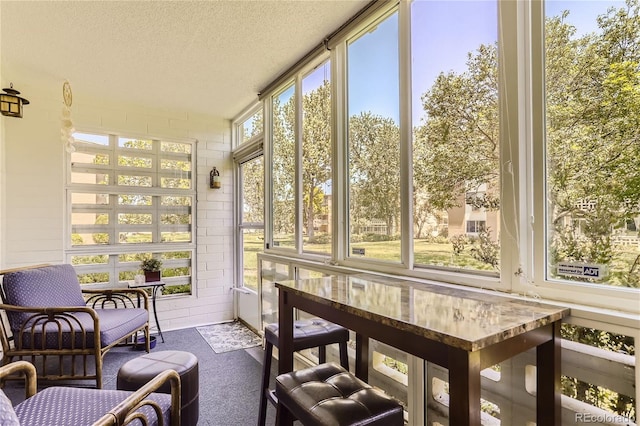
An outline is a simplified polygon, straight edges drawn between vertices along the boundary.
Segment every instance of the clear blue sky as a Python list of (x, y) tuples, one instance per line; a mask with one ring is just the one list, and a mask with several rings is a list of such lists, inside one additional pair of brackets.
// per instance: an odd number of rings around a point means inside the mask
[[(486, 0), (449, 1), (413, 0), (412, 5), (412, 83), (414, 92), (412, 105), (414, 125), (418, 125), (423, 114), (420, 98), (431, 86), (439, 73), (452, 71), (460, 73), (466, 69), (467, 53), (476, 51), (480, 44), (494, 44), (498, 38), (498, 19), (497, 2)], [(397, 123), (399, 115), (398, 48), (398, 17), (396, 13), (383, 22), (370, 32), (364, 34), (349, 46), (348, 61), (349, 83), (349, 116), (365, 111), (391, 118)], [(612, 6), (619, 7), (624, 5), (624, 1), (602, 0), (547, 0), (546, 5), (546, 16), (555, 16), (566, 10), (570, 11), (568, 21), (578, 27), (578, 35), (597, 30), (595, 18)]]

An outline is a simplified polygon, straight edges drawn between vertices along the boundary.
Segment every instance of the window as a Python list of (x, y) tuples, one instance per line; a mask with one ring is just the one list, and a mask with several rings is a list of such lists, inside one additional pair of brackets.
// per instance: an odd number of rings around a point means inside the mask
[(272, 136), (273, 140), (272, 159), (272, 193), (273, 213), (272, 217), (273, 247), (292, 248), (296, 247), (295, 239), (296, 209), (295, 194), (296, 196), (295, 179), (296, 164), (295, 145), (295, 86), (291, 85), (272, 98)]
[(147, 257), (157, 257), (163, 260), (163, 279), (168, 284), (165, 293), (191, 293), (191, 269), (194, 249), (193, 220), (194, 191), (192, 154), (193, 144), (189, 142), (173, 142), (151, 139), (139, 139), (108, 135), (75, 133), (76, 151), (70, 154), (70, 181), (67, 187), (70, 216), (70, 228), (68, 256), (77, 268), (82, 283), (115, 285), (124, 280), (131, 280), (138, 271), (141, 260)]
[[(402, 274), (524, 294), (534, 291), (538, 296), (619, 309), (619, 302), (640, 286), (640, 214), (639, 73), (638, 7), (635, 2), (608, 2), (537, 1), (507, 2), (491, 0), (450, 2), (413, 1), (386, 4), (366, 12), (327, 41), (328, 50), (284, 75), (263, 98), (272, 118), (266, 143), (271, 145), (272, 158), (266, 156), (265, 170), (273, 175), (272, 199), (267, 199), (267, 216), (273, 220), (265, 236), (280, 255), (316, 260), (319, 252), (334, 264), (385, 273)], [(574, 283), (598, 284), (587, 288), (595, 294), (607, 293), (607, 298), (574, 291)], [(598, 278), (566, 273), (580, 267), (598, 271)], [(322, 102), (309, 103), (324, 88), (330, 89)], [(328, 111), (314, 106), (332, 105)], [(324, 235), (324, 226), (335, 234)]]
[(257, 136), (262, 136), (263, 130), (263, 115), (262, 110), (260, 110), (243, 121), (239, 127), (238, 144), (241, 144), (246, 142)]
[[(411, 2), (411, 20), (422, 24), (412, 26), (411, 43), (412, 55), (413, 183), (414, 256), (416, 264), (421, 266), (436, 265), (442, 267), (497, 271), (499, 262), (500, 204), (498, 78), (498, 1), (457, 2)], [(479, 241), (473, 241), (460, 245), (466, 234), (480, 232), (479, 222), (489, 235), (498, 258), (486, 259), (478, 249)]]
[(466, 223), (466, 233), (469, 234), (477, 234), (482, 232), (486, 230), (486, 223), (485, 221), (475, 220), (467, 220)]
[(546, 236), (547, 278), (554, 280), (568, 280), (594, 284), (638, 288), (640, 276), (633, 266), (640, 257), (640, 239), (634, 224), (640, 219), (640, 146), (639, 142), (640, 90), (640, 39), (637, 31), (640, 19), (638, 6), (627, 6), (624, 2), (546, 2), (545, 38), (546, 176)]
[(393, 262), (401, 262), (400, 234), (401, 230), (400, 169), (399, 88), (398, 14), (397, 9), (347, 42), (348, 134), (348, 216), (349, 254)]
[(243, 273), (242, 285), (257, 291), (258, 287), (257, 279), (258, 275), (257, 262), (257, 254), (263, 250), (264, 240), (264, 157), (261, 155), (239, 164), (242, 211), (240, 224)]
[(306, 75), (302, 81), (302, 167), (302, 219), (303, 251), (325, 253), (331, 253), (332, 214), (331, 216), (332, 200), (331, 97), (330, 74), (330, 62), (325, 62)]

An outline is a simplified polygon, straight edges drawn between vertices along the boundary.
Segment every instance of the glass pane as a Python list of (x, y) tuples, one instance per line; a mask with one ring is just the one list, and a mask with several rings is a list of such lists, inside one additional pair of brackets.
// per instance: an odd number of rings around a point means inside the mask
[(127, 186), (131, 186), (152, 187), (152, 178), (149, 176), (120, 175), (119, 175), (118, 176), (118, 185)]
[(118, 243), (128, 244), (145, 243), (149, 243), (153, 242), (152, 237), (152, 232), (119, 232), (118, 237)]
[(137, 268), (141, 262), (145, 259), (152, 257), (152, 253), (127, 253), (118, 255), (118, 263), (134, 263)]
[(74, 192), (71, 196), (71, 201), (73, 205), (86, 204), (93, 205), (97, 204), (104, 205), (109, 205), (109, 194), (84, 193)]
[(288, 265), (267, 261), (262, 261), (260, 267), (261, 267), (262, 303), (262, 313), (263, 327), (267, 325), (278, 321), (278, 291), (274, 284), (278, 280), (286, 280), (290, 278)]
[(173, 178), (161, 177), (160, 181), (162, 188), (185, 189), (191, 189), (191, 180), (188, 178)]
[(152, 214), (144, 214), (122, 213), (118, 213), (118, 224), (128, 224), (132, 225), (143, 224), (152, 224)]
[(263, 116), (262, 109), (243, 122), (240, 128), (240, 132), (239, 143), (245, 142), (253, 137), (262, 133), (263, 131)]
[(178, 224), (187, 225), (191, 223), (191, 214), (161, 214), (161, 224)]
[(161, 242), (191, 242), (191, 232), (186, 231), (184, 232), (161, 232)]
[(295, 247), (295, 153), (295, 123), (294, 86), (290, 86), (283, 92), (273, 98), (273, 195), (273, 245), (283, 247)]
[(107, 264), (109, 259), (108, 255), (84, 255), (80, 256), (71, 256), (71, 263), (74, 265), (80, 265), (103, 264)]
[(71, 241), (73, 246), (92, 245), (96, 245), (109, 244), (109, 233), (71, 233)]
[(88, 134), (76, 132), (73, 135), (76, 143), (83, 143), (107, 146), (109, 145), (109, 135), (102, 135)]
[(257, 269), (257, 253), (262, 252), (264, 244), (264, 230), (260, 229), (245, 229), (242, 231), (243, 261), (243, 285), (256, 291), (257, 291), (258, 270)]
[(191, 206), (192, 202), (191, 201), (191, 197), (185, 196), (162, 196), (161, 199), (161, 206)]
[(145, 168), (150, 169), (152, 166), (152, 158), (140, 157), (128, 156), (118, 155), (118, 165), (122, 167), (128, 167)]
[(147, 150), (152, 150), (153, 144), (151, 140), (145, 140), (135, 139), (120, 137), (118, 140), (118, 146), (124, 148), (136, 149)]
[(394, 13), (348, 43), (348, 138), (349, 254), (397, 262), (401, 259), (400, 244), (400, 172), (398, 29), (398, 12)]
[(146, 195), (127, 194), (123, 194), (118, 196), (118, 204), (123, 205), (152, 206), (152, 196)]
[(303, 99), (302, 110), (302, 191), (303, 215), (302, 219), (303, 245), (303, 251), (331, 253), (331, 190), (332, 186), (331, 175), (332, 169), (331, 164), (331, 126), (330, 63), (326, 62), (304, 78), (302, 82)]
[(98, 173), (91, 173), (71, 172), (71, 183), (82, 184), (109, 185), (109, 175), (102, 172)]
[(161, 151), (166, 152), (191, 154), (192, 149), (192, 145), (190, 144), (171, 142), (161, 142)]
[[(411, 9), (412, 22), (421, 22), (420, 26), (412, 26), (412, 69), (413, 157), (414, 255), (416, 264), (469, 270), (486, 270), (496, 274), (499, 268), (500, 196), (498, 73), (497, 43), (498, 39), (497, 5), (495, 1), (413, 2)], [(448, 40), (446, 49), (442, 49), (442, 40)]]
[(71, 216), (71, 225), (105, 225), (109, 223), (109, 216), (107, 212), (100, 213), (98, 212), (73, 212)]
[(78, 164), (110, 165), (110, 158), (109, 154), (103, 153), (90, 153), (84, 152), (76, 151), (71, 153), (71, 157), (72, 167)]
[(191, 162), (184, 160), (179, 160), (161, 159), (161, 169), (169, 170), (184, 171), (191, 171)]
[(261, 156), (246, 162), (240, 165), (242, 192), (242, 223), (263, 223), (264, 219), (264, 157)]
[(546, 94), (546, 206), (548, 278), (577, 281), (585, 283), (638, 288), (640, 281), (640, 240), (637, 229), (640, 224), (640, 130), (640, 97), (638, 67), (640, 60), (639, 9), (618, 1), (570, 2), (546, 2), (545, 50)]

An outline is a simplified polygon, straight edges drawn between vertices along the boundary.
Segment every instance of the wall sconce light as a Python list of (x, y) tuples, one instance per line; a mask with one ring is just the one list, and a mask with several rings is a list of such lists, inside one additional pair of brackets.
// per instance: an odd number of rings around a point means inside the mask
[(6, 88), (2, 89), (7, 93), (0, 93), (0, 111), (2, 115), (14, 117), (22, 118), (23, 114), (22, 109), (23, 105), (27, 105), (31, 102), (19, 96), (20, 92), (14, 89), (13, 88), (13, 84), (11, 83), (10, 88)]
[(214, 166), (210, 173), (210, 188), (212, 188), (216, 189), (221, 188), (221, 183), (219, 171)]

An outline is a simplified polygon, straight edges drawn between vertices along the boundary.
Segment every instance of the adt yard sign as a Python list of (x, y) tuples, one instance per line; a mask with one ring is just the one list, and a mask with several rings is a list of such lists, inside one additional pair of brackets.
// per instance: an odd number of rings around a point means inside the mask
[(560, 275), (596, 279), (602, 279), (604, 274), (604, 265), (594, 264), (572, 263), (560, 262), (557, 266), (557, 274)]

